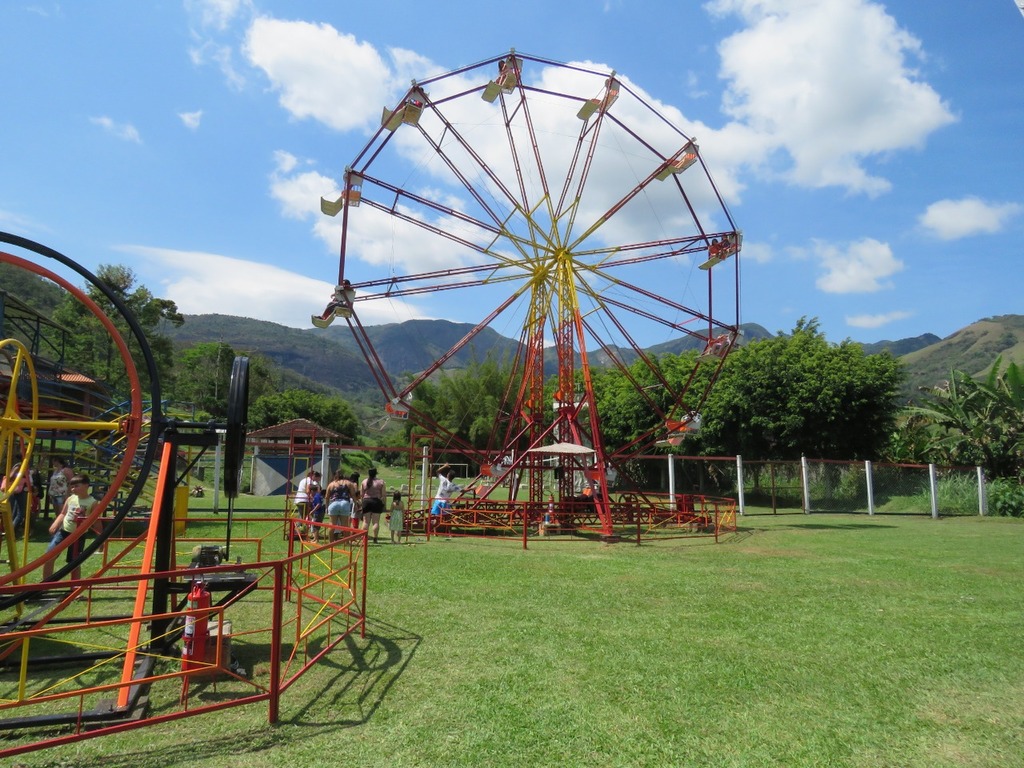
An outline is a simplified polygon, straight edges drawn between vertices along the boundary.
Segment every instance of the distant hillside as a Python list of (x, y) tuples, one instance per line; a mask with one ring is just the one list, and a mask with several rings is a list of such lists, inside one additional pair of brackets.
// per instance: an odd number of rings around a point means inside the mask
[(351, 348), (327, 338), (314, 336), (310, 331), (291, 328), (271, 322), (225, 315), (212, 314), (208, 315), (187, 315), (185, 323), (180, 328), (166, 327), (165, 332), (179, 348), (202, 342), (224, 342), (240, 354), (259, 352), (292, 374), (349, 393), (356, 393), (375, 386), (374, 381), (362, 357)]
[[(199, 342), (217, 341), (229, 344), (239, 353), (259, 352), (295, 375), (354, 395), (377, 388), (347, 324), (337, 323), (326, 329), (295, 329), (265, 321), (215, 314), (205, 315), (187, 315), (184, 326), (164, 329), (178, 346), (186, 347)], [(438, 320), (414, 320), (396, 324), (366, 326), (366, 332), (386, 369), (394, 376), (420, 373), (465, 337), (475, 327), (470, 324)], [(519, 341), (505, 337), (490, 328), (484, 328), (452, 358), (451, 367), (463, 367), (491, 356), (499, 360), (512, 359)], [(695, 339), (685, 337), (651, 347), (648, 351), (657, 354), (678, 354), (701, 346)], [(773, 336), (764, 327), (753, 323), (741, 326), (741, 344)], [(545, 352), (545, 367), (550, 376), (558, 371), (553, 349)], [(599, 349), (590, 355), (592, 364), (600, 366), (609, 364), (608, 354)], [(636, 357), (632, 351), (617, 350), (627, 364)]]
[[(185, 346), (202, 341), (224, 341), (240, 352), (258, 351), (295, 374), (355, 397), (376, 391), (376, 385), (346, 324), (338, 323), (327, 329), (294, 329), (263, 321), (220, 315), (192, 315), (180, 329), (167, 329), (176, 344)], [(1024, 366), (1024, 315), (1007, 315), (981, 320), (943, 339), (929, 333), (912, 338), (861, 345), (872, 355), (887, 350), (903, 362), (907, 375), (906, 397), (916, 396), (922, 387), (934, 387), (947, 380), (953, 367), (978, 376), (984, 375), (999, 354)], [(473, 325), (439, 320), (417, 320), (365, 328), (386, 369), (396, 376), (421, 372), (473, 329)], [(513, 356), (517, 342), (485, 327), (452, 361), (457, 368), (493, 355), (500, 359)], [(653, 346), (646, 351), (656, 354), (678, 354), (697, 347), (695, 340), (685, 337)], [(775, 336), (759, 324), (742, 324), (740, 344)], [(596, 352), (591, 359), (595, 365), (607, 364), (606, 354)], [(548, 349), (546, 364), (549, 373), (555, 373), (553, 352)], [(627, 364), (633, 357), (624, 353)]]
[(901, 357), (939, 342), (941, 338), (934, 334), (927, 333), (920, 336), (893, 341), (887, 340), (873, 343), (861, 344), (866, 354), (878, 354), (887, 351), (895, 357)]
[[(270, 322), (218, 314), (188, 315), (182, 327), (161, 329), (181, 348), (200, 342), (223, 341), (240, 353), (261, 353), (281, 367), (284, 386), (335, 390), (353, 398), (377, 398), (377, 386), (348, 327), (340, 322), (327, 329), (295, 329)], [(980, 377), (986, 375), (997, 356), (1024, 366), (1024, 315), (1004, 315), (982, 319), (941, 340), (933, 334), (861, 345), (869, 355), (887, 350), (904, 364), (908, 379), (906, 393), (910, 396), (946, 381), (952, 368)], [(422, 371), (473, 329), (473, 325), (439, 320), (416, 320), (365, 328), (388, 371), (397, 376)], [(64, 293), (57, 285), (9, 265), (0, 265), (0, 291), (20, 299), (48, 318)], [(464, 366), (491, 355), (500, 360), (513, 356), (517, 342), (486, 327), (450, 361), (456, 366)], [(655, 354), (678, 354), (700, 346), (695, 339), (684, 337), (653, 346), (646, 351)], [(742, 324), (740, 344), (775, 337), (761, 325), (750, 323)], [(597, 349), (590, 355), (593, 365), (608, 365), (608, 355)], [(545, 352), (548, 374), (556, 372), (552, 349)], [(634, 355), (621, 351), (621, 355), (628, 364)]]
[[(401, 323), (366, 326), (367, 335), (388, 371), (395, 375), (421, 372), (465, 337), (476, 326), (442, 320), (412, 320)], [(491, 328), (484, 328), (452, 360), (453, 367), (465, 367), (475, 360), (482, 361), (489, 355), (501, 359), (514, 354), (518, 342), (500, 335)], [(327, 329), (312, 329), (300, 332), (327, 339), (361, 358), (357, 345), (347, 325), (339, 321)]]
[[(684, 337), (650, 347), (645, 351), (655, 354), (677, 354), (701, 348), (702, 345), (700, 341), (691, 337)], [(740, 325), (740, 335), (738, 343), (743, 345), (753, 341), (771, 338), (775, 336), (762, 326), (754, 323), (745, 323)]]
[(908, 375), (908, 382), (915, 392), (922, 387), (935, 387), (948, 380), (951, 369), (963, 370), (975, 376), (986, 375), (997, 357), (1002, 356), (1004, 362), (1015, 362), (1019, 365), (1024, 365), (1024, 315), (1003, 315), (978, 321), (935, 343), (900, 357), (905, 365)]
[(47, 318), (51, 317), (53, 310), (59, 303), (64, 292), (60, 287), (27, 271), (6, 263), (0, 263), (0, 291), (15, 297)]

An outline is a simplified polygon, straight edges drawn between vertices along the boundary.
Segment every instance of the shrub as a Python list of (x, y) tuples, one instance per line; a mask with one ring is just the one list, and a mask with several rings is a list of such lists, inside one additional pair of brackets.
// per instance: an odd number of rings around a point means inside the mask
[(988, 499), (988, 514), (999, 516), (1024, 517), (1024, 485), (1012, 479), (996, 479), (989, 483), (987, 491)]

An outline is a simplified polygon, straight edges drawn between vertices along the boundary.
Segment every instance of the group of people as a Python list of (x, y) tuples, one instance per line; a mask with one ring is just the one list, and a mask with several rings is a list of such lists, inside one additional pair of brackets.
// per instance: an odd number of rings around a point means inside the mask
[(51, 457), (51, 473), (45, 488), (42, 473), (33, 467), (28, 467), (18, 478), (23, 460), (23, 455), (17, 455), (12, 462), (10, 472), (0, 478), (0, 490), (11, 489), (8, 499), (10, 505), (12, 528), (19, 536), (25, 525), (27, 515), (39, 512), (45, 500), (49, 498), (49, 505), (56, 515), (60, 513), (69, 494), (70, 482), (74, 473), (63, 458), (56, 456)]
[[(87, 475), (74, 472), (63, 458), (56, 456), (50, 457), (51, 471), (44, 491), (42, 476), (35, 468), (29, 468), (21, 472), (23, 456), (16, 456), (10, 471), (0, 479), (0, 489), (11, 489), (8, 499), (10, 505), (12, 528), (19, 535), (26, 523), (26, 516), (38, 511), (44, 499), (48, 499), (49, 505), (56, 515), (47, 530), (51, 538), (46, 551), (51, 552), (76, 531), (93, 510), (96, 500), (92, 494), (91, 481)], [(84, 535), (67, 548), (66, 560), (69, 564), (81, 552)], [(44, 562), (44, 579), (50, 578), (54, 569), (54, 560)], [(91, 528), (94, 533), (99, 533), (100, 525), (98, 521), (92, 524)], [(80, 571), (77, 567), (72, 574), (73, 578), (79, 578)]]
[(395, 492), (391, 499), (391, 509), (387, 510), (387, 493), (384, 481), (380, 479), (376, 468), (370, 468), (366, 479), (360, 483), (360, 473), (352, 473), (346, 478), (341, 470), (336, 471), (330, 482), (324, 488), (321, 483), (322, 474), (318, 471), (311, 471), (298, 485), (294, 500), (297, 518), (310, 523), (311, 536), (314, 541), (319, 541), (319, 533), (326, 516), (332, 527), (329, 534), (332, 541), (338, 538), (338, 527), (344, 526), (367, 531), (375, 544), (378, 540), (381, 517), (387, 511), (387, 521), (392, 543), (400, 543), (404, 525), (404, 508), (401, 492)]
[[(313, 469), (299, 482), (293, 501), (295, 508), (295, 519), (299, 524), (308, 526), (310, 538), (317, 543), (326, 518), (330, 524), (330, 541), (339, 538), (338, 528), (345, 527), (366, 531), (374, 543), (378, 541), (381, 518), (385, 514), (391, 542), (400, 543), (405, 524), (405, 509), (402, 492), (395, 491), (391, 496), (391, 507), (387, 508), (387, 489), (376, 468), (370, 468), (366, 479), (361, 482), (359, 473), (352, 473), (346, 477), (341, 470), (336, 471), (325, 487), (322, 483), (322, 473)], [(454, 482), (456, 471), (445, 463), (437, 471), (438, 486), (431, 509), (432, 516), (445, 516), (451, 513), (451, 498), (463, 491), (463, 487)]]
[(709, 246), (708, 253), (711, 258), (724, 259), (736, 252), (738, 243), (737, 239), (734, 235), (724, 234), (720, 242), (717, 238), (713, 238)]

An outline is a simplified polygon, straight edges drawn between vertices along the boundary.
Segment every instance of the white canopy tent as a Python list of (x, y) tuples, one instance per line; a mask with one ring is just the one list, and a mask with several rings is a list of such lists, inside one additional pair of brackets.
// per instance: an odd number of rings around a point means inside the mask
[(530, 449), (526, 452), (533, 453), (551, 454), (562, 455), (577, 455), (590, 454), (594, 453), (594, 449), (589, 447), (577, 444), (565, 442), (561, 442), (545, 446), (541, 446)]

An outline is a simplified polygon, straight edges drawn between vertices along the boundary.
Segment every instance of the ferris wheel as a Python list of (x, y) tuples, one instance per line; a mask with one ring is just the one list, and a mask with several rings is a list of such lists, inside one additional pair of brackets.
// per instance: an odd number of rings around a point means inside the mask
[[(563, 497), (586, 482), (606, 501), (608, 478), (635, 456), (679, 441), (700, 426), (700, 407), (739, 331), (739, 258), (742, 238), (695, 141), (655, 108), (641, 89), (619, 74), (512, 52), (415, 82), (396, 104), (383, 108), (379, 129), (346, 168), (340, 191), (321, 200), (321, 210), (341, 225), (338, 283), (333, 300), (312, 322), (323, 328), (339, 317), (349, 324), (383, 394), (390, 417), (413, 419), (474, 456), (484, 474), (522, 472), (528, 501), (542, 504), (545, 494), (541, 468), (562, 460), (558, 481)], [(471, 344), (477, 351), (495, 337), (515, 340), (508, 382), (486, 446), (470, 445), (418, 407), (416, 390)], [(456, 343), (439, 351), (432, 366), (403, 378), (384, 364), (362, 320), (384, 304), (393, 309), (473, 323), (473, 329)], [(593, 384), (597, 370), (621, 370), (651, 414), (651, 428), (621, 444), (607, 445)], [(684, 377), (666, 375), (653, 349), (681, 342), (696, 352), (692, 371)], [(598, 527), (607, 532), (612, 526), (612, 509), (598, 507)], [(698, 366), (711, 367), (711, 376), (695, 376)]]

